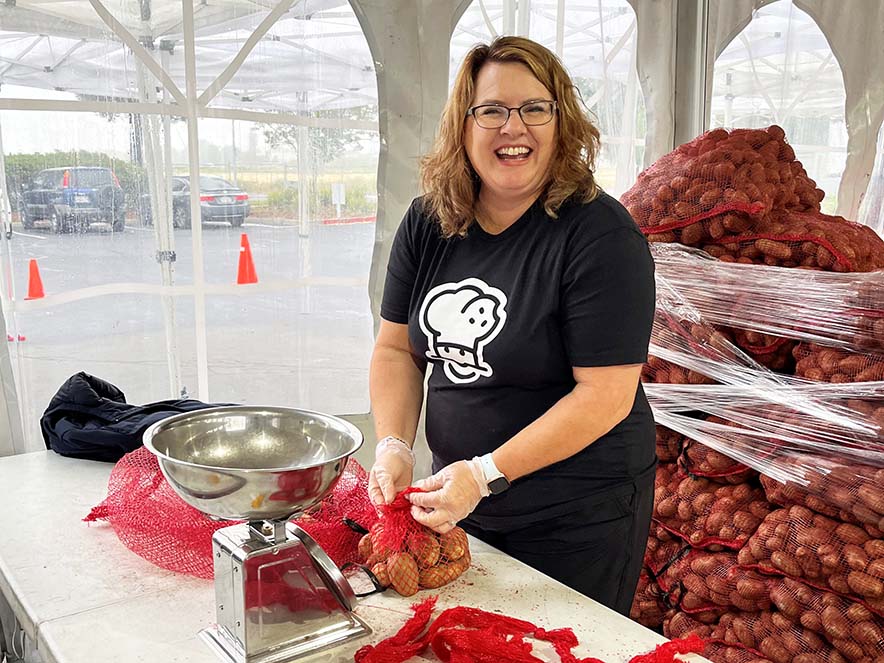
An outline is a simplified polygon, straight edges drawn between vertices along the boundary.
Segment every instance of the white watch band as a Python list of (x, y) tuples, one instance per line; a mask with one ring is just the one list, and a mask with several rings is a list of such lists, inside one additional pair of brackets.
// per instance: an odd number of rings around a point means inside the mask
[(501, 478), (506, 478), (504, 474), (497, 468), (493, 460), (491, 452), (478, 458), (481, 467), (485, 478), (486, 484), (489, 484), (496, 479)]

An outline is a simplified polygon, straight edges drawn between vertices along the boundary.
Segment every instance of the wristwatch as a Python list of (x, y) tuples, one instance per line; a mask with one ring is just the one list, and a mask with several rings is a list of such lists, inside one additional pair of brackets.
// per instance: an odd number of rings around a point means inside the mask
[(478, 458), (490, 494), (494, 495), (498, 495), (506, 491), (511, 485), (509, 481), (506, 477), (496, 466), (493, 460), (491, 452)]

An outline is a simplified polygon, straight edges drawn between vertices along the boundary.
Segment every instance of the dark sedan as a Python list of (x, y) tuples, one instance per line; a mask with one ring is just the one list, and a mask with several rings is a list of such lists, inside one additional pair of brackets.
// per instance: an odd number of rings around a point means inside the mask
[[(210, 176), (200, 176), (200, 214), (202, 223), (213, 222), (225, 222), (234, 227), (241, 226), (250, 212), (249, 196), (243, 190), (221, 178)], [(189, 178), (185, 176), (172, 177), (172, 217), (174, 228), (191, 228), (190, 199), (190, 185)], [(145, 195), (142, 199), (141, 212), (142, 221), (147, 225), (153, 224), (153, 216), (149, 196)]]

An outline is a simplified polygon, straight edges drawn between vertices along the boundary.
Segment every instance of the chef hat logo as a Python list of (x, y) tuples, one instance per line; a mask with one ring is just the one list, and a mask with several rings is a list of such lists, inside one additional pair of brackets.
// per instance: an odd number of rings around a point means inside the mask
[(506, 297), (503, 292), (488, 285), (480, 279), (469, 278), (459, 282), (440, 284), (428, 292), (421, 307), (420, 324), (428, 339), (427, 359), (442, 362), (446, 376), (453, 382), (459, 384), (473, 382), (482, 376), (489, 377), (493, 374), (493, 369), (484, 359), (484, 347), (498, 335), (506, 320)]

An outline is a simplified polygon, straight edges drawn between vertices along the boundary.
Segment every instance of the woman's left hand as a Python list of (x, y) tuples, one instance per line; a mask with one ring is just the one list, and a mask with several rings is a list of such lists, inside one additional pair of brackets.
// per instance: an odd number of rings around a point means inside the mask
[(415, 482), (414, 486), (428, 492), (410, 493), (406, 496), (412, 503), (411, 513), (416, 521), (442, 534), (446, 533), (455, 527), (459, 521), (469, 515), (475, 508), (481, 499), (489, 494), (483, 471), (477, 459), (452, 463), (428, 478)]

